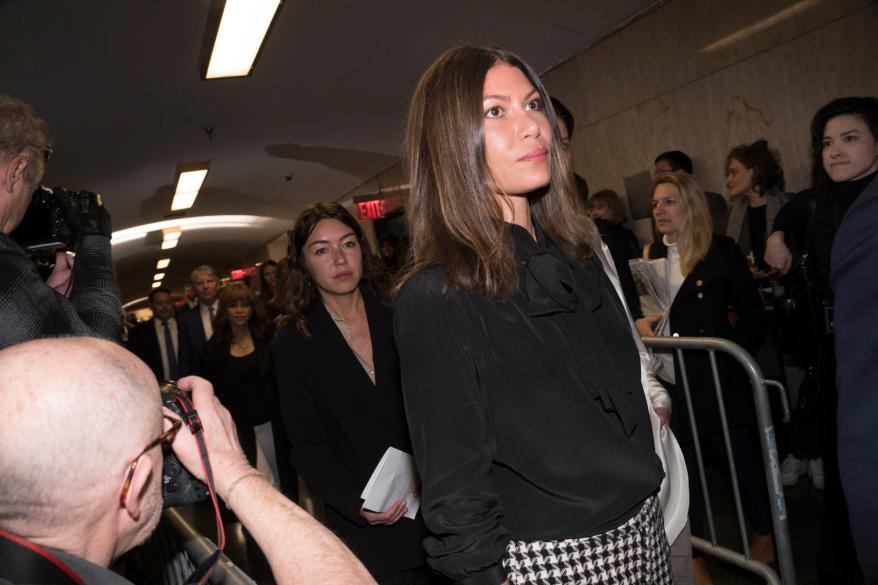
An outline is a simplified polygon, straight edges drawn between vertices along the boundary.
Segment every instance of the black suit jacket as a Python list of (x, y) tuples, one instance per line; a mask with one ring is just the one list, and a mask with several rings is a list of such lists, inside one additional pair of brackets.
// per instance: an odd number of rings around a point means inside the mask
[(325, 502), (327, 523), (377, 577), (426, 564), (421, 542), (427, 534), (419, 513), (415, 521), (403, 517), (394, 526), (369, 526), (359, 513), (362, 502), (360, 494), (387, 448), (393, 446), (412, 454), (402, 401), (398, 357), (392, 331), (392, 310), (370, 295), (364, 294), (366, 311), (370, 329), (377, 385), (372, 383), (322, 303), (316, 301), (306, 316), (311, 332), (310, 338), (304, 337), (292, 322), (279, 331), (272, 345), (282, 415), (292, 446), (291, 460), (294, 467)]
[[(200, 305), (192, 309), (178, 314), (178, 335), (181, 340), (181, 357), (186, 367), (181, 373), (189, 375), (202, 375), (199, 353), (201, 349), (208, 340), (201, 319)], [(185, 346), (185, 354), (182, 350)]]
[[(129, 334), (127, 349), (136, 355), (149, 366), (159, 381), (164, 380), (164, 375), (160, 344), (155, 329), (154, 320), (150, 319), (146, 322), (139, 324), (133, 328)], [(183, 359), (186, 353), (180, 330), (179, 320), (177, 320), (178, 329), (177, 352), (176, 357), (177, 361), (178, 373), (181, 377), (187, 369)]]
[(876, 354), (878, 331), (878, 305), (874, 298), (878, 283), (878, 177), (874, 177), (847, 211), (837, 232), (832, 249), (832, 285), (835, 295), (835, 341), (837, 357), (838, 405), (838, 450), (839, 466), (854, 538), (859, 554), (860, 564), (867, 582), (878, 583), (878, 530), (878, 507), (875, 496), (875, 487), (878, 483), (878, 435), (875, 431), (878, 418), (878, 360)]
[[(754, 355), (766, 335), (766, 317), (762, 300), (745, 258), (732, 238), (716, 235), (706, 255), (685, 279), (673, 301), (670, 311), (670, 326), (672, 335), (699, 337), (721, 337), (735, 342)], [(706, 351), (683, 352), (699, 435), (714, 433), (721, 429), (711, 367)], [(731, 428), (753, 424), (755, 414), (751, 385), (743, 369), (724, 354), (718, 353), (717, 360), (727, 417)], [(674, 408), (672, 414), (672, 427), (680, 442), (692, 439), (679, 362), (675, 357), (677, 387), (670, 390)], [(649, 258), (667, 257), (667, 248), (660, 239), (650, 247)]]

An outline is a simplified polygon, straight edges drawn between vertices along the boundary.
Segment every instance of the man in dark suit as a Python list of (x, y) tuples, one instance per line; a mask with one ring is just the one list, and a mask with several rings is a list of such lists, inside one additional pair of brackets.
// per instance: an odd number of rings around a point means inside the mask
[(219, 282), (215, 271), (211, 266), (203, 265), (193, 270), (189, 277), (199, 302), (197, 306), (179, 316), (181, 347), (186, 352), (181, 354), (181, 360), (185, 365), (184, 374), (200, 374), (198, 354), (200, 349), (213, 334), (213, 322), (218, 304)]
[[(654, 178), (657, 179), (672, 172), (681, 170), (694, 176), (694, 168), (691, 158), (682, 151), (675, 150), (661, 153), (654, 161)], [(725, 232), (721, 228), (728, 206), (724, 197), (717, 193), (704, 191), (713, 224), (714, 233), (721, 234)]]
[(159, 380), (177, 380), (181, 372), (185, 368), (180, 359), (184, 353), (181, 349), (178, 324), (174, 316), (174, 305), (170, 290), (165, 288), (155, 288), (149, 294), (149, 301), (153, 314), (153, 318), (136, 326), (130, 333), (127, 348), (147, 364)]
[(854, 540), (866, 583), (878, 583), (878, 508), (878, 368), (878, 304), (875, 300), (875, 292), (878, 288), (878, 275), (875, 270), (878, 265), (878, 178), (873, 171), (873, 179), (847, 211), (835, 237), (832, 250), (832, 286), (835, 297), (835, 317), (834, 322), (837, 363), (838, 407), (838, 461)]

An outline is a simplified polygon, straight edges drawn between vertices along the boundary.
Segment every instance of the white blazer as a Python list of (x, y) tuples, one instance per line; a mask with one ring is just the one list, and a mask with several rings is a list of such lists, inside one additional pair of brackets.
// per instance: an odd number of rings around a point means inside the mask
[(602, 242), (601, 246), (603, 254), (599, 254), (604, 270), (612, 283), (626, 311), (631, 329), (639, 352), (640, 360), (641, 383), (648, 402), (652, 407), (649, 412), (653, 432), (655, 451), (661, 460), (665, 475), (660, 488), (659, 497), (662, 508), (668, 542), (673, 543), (679, 535), (688, 520), (689, 497), (687, 468), (681, 450), (673, 433), (667, 424), (663, 428), (653, 409), (661, 407), (671, 408), (671, 400), (666, 390), (654, 375), (651, 366), (651, 355), (646, 349), (635, 327), (624, 297), (612, 257), (608, 247)]

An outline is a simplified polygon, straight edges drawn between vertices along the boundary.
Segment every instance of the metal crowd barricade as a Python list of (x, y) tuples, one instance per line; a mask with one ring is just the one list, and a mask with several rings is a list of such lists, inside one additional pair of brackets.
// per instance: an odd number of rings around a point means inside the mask
[[(761, 370), (751, 355), (740, 346), (726, 339), (703, 337), (653, 337), (642, 339), (649, 349), (673, 351), (679, 362), (682, 379), (677, 381), (683, 389), (688, 409), (697, 461), (697, 470), (688, 469), (690, 473), (698, 472), (701, 481), (710, 540), (692, 537), (693, 546), (705, 553), (760, 575), (769, 583), (779, 585), (795, 585), (796, 581), (784, 496), (767, 387), (780, 390), (785, 422), (789, 420), (789, 408), (782, 384), (764, 379)], [(769, 490), (769, 497), (780, 577), (768, 565), (751, 559), (740, 494), (716, 358), (717, 351), (730, 355), (746, 370), (753, 390), (764, 468)], [(728, 459), (735, 505), (744, 554), (718, 545), (697, 426), (685, 365), (684, 350), (705, 350), (708, 354), (718, 401), (723, 437)]]
[[(173, 508), (164, 510), (161, 523), (147, 542), (133, 553), (138, 555), (137, 564), (143, 582), (165, 585), (183, 585), (196, 566), (209, 557), (217, 548), (215, 544), (195, 529), (178, 510)], [(215, 585), (256, 585), (255, 581), (236, 565), (225, 554), (221, 553), (208, 579), (208, 583)]]

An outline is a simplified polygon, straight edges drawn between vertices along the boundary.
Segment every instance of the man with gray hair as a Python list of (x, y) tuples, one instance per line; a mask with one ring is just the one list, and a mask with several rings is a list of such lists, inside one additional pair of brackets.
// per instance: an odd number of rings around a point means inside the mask
[[(75, 213), (64, 213), (64, 219), (75, 238), (76, 261), (64, 251), (57, 252), (55, 268), (45, 283), (27, 253), (10, 235), (21, 223), (41, 180), (51, 150), (46, 123), (34, 113), (30, 106), (20, 100), (0, 95), (0, 275), (0, 315), (3, 319), (3, 326), (0, 330), (0, 348), (49, 335), (90, 335), (118, 340), (121, 332), (122, 313), (119, 292), (110, 250), (110, 219), (100, 204), (91, 209), (94, 221), (85, 221)], [(61, 193), (53, 193), (53, 198), (65, 196)]]
[[(114, 344), (93, 337), (35, 340), (0, 351), (0, 492), (0, 552), (0, 584), (35, 582), (125, 584), (130, 582), (106, 569), (112, 560), (141, 543), (155, 528), (161, 516), (162, 444), (170, 443), (180, 462), (200, 479), (204, 479), (195, 437), (168, 411), (163, 413), (158, 385), (150, 369), (132, 354)], [(265, 553), (278, 584), (374, 583), (364, 568), (334, 535), (278, 492), (248, 464), (239, 445), (231, 417), (214, 396), (209, 382), (192, 377), (180, 380), (179, 387), (190, 391), (202, 423), (217, 493), (234, 511)], [(33, 580), (33, 570), (62, 571), (58, 580)], [(35, 552), (45, 563), (26, 566), (22, 559)]]

